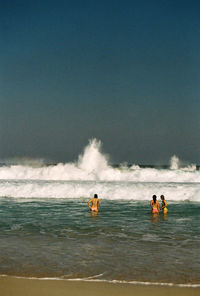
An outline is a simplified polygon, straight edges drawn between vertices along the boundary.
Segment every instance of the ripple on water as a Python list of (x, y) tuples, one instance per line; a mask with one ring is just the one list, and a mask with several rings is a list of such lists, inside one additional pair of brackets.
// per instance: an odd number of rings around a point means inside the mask
[(160, 214), (156, 222), (152, 220), (152, 216), (146, 202), (134, 203), (104, 201), (98, 215), (94, 217), (88, 212), (87, 202), (57, 199), (48, 201), (36, 201), (29, 203), (21, 201), (9, 200), (1, 204), (0, 227), (0, 273), (9, 274), (31, 274), (35, 276), (45, 275), (60, 276), (71, 274), (75, 276), (78, 274), (84, 277), (102, 273), (105, 280), (111, 279), (155, 281), (161, 282), (166, 281), (184, 283), (191, 282), (195, 283), (200, 270), (199, 242), (200, 232), (200, 223), (198, 205), (194, 204), (174, 204), (165, 221)]

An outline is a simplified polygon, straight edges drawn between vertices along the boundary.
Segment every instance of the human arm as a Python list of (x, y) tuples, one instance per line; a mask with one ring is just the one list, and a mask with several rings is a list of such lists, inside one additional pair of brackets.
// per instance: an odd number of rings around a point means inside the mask
[(90, 202), (91, 204), (92, 200), (91, 198), (88, 202), (88, 206), (91, 210)]
[(163, 210), (166, 206), (167, 208), (167, 204), (165, 200), (163, 200), (162, 204), (162, 208)]

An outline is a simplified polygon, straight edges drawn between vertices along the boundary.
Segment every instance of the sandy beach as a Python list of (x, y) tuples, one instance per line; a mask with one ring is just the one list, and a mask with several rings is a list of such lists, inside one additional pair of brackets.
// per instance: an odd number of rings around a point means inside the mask
[(111, 283), (101, 282), (68, 281), (64, 280), (46, 280), (30, 279), (18, 278), (7, 276), (0, 278), (0, 287), (1, 295), (6, 296), (42, 296), (46, 295), (51, 296), (61, 296), (65, 295), (76, 296), (81, 295), (94, 296), (92, 295), (98, 296), (102, 295), (107, 296), (135, 295), (148, 296), (187, 296), (195, 296), (200, 295), (200, 288), (171, 287), (161, 286), (147, 286), (128, 284)]

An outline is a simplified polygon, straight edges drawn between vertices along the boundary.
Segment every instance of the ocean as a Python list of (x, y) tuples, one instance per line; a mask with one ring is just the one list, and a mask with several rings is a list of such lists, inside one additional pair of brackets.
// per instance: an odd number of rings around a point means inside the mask
[[(95, 280), (101, 281), (124, 282), (195, 286), (200, 286), (200, 172), (198, 167), (194, 164), (183, 166), (177, 157), (172, 157), (169, 167), (129, 165), (124, 164), (117, 166), (110, 165), (108, 157), (101, 153), (100, 141), (92, 140), (77, 161), (72, 163), (47, 165), (38, 163), (5, 164), (0, 167), (0, 274), (24, 277)], [(168, 206), (168, 214), (151, 215), (150, 202), (154, 193), (160, 202), (160, 195), (164, 193)], [(97, 193), (102, 204), (98, 214), (93, 214), (89, 211), (87, 201)]]

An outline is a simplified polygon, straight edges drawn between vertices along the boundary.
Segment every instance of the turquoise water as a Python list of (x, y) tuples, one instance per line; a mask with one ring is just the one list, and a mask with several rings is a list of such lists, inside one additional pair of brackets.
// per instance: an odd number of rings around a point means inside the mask
[(152, 216), (149, 205), (149, 201), (107, 200), (102, 200), (101, 207), (98, 215), (92, 215), (87, 209), (87, 199), (80, 198), (74, 199), (47, 198), (43, 199), (19, 199), (1, 197), (0, 202), (0, 274), (4, 274), (24, 276), (49, 277), (80, 278), (92, 277), (100, 279), (113, 280), (160, 282), (173, 283), (200, 283), (200, 204), (196, 202), (183, 201), (179, 202), (168, 202), (169, 213), (165, 216), (161, 213), (157, 217)]

